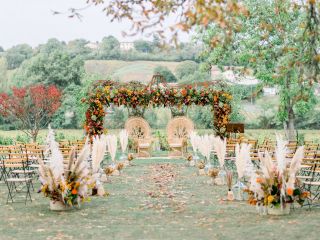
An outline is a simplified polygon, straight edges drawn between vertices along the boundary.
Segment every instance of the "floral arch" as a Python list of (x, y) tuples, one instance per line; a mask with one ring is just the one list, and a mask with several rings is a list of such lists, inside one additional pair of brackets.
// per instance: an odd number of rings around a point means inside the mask
[(194, 105), (203, 106), (208, 105), (212, 106), (214, 129), (215, 133), (219, 136), (225, 136), (226, 132), (226, 125), (229, 123), (231, 110), (231, 104), (232, 96), (227, 92), (215, 90), (211, 88), (197, 88), (190, 86), (186, 86), (179, 88), (158, 85), (152, 86), (147, 86), (137, 82), (121, 83), (110, 81), (99, 81), (93, 88), (86, 99), (82, 101), (88, 104), (88, 108), (86, 114), (85, 130), (90, 137), (103, 134), (106, 130), (104, 127), (104, 118), (106, 114), (104, 106), (108, 107), (111, 105), (120, 106), (122, 105), (134, 109), (152, 107), (175, 107), (180, 108), (184, 106), (189, 106)]

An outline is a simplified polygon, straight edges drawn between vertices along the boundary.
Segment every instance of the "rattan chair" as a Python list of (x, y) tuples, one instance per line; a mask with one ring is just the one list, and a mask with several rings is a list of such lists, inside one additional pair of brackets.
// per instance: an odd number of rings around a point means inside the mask
[(138, 157), (150, 157), (151, 155), (151, 150), (153, 139), (151, 135), (151, 129), (147, 121), (144, 119), (140, 117), (132, 117), (127, 120), (127, 121), (125, 125), (125, 129), (127, 130), (129, 137), (133, 142), (133, 148), (136, 152)]
[(185, 117), (175, 117), (168, 122), (167, 129), (168, 142), (171, 152), (168, 154), (171, 156), (181, 156), (183, 157), (187, 151), (187, 141), (188, 137), (193, 130), (194, 132), (194, 125), (192, 121), (189, 118)]

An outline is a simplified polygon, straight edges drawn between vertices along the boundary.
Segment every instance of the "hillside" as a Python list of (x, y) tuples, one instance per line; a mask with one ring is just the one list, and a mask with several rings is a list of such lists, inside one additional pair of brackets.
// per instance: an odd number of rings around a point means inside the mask
[(152, 61), (132, 61), (110, 60), (89, 60), (85, 62), (85, 71), (90, 74), (98, 74), (105, 77), (110, 76), (114, 79), (124, 82), (135, 81), (140, 81), (144, 83), (148, 83), (151, 79), (153, 74), (154, 68), (158, 66), (164, 66), (170, 69), (174, 73), (176, 68), (179, 64), (179, 62)]

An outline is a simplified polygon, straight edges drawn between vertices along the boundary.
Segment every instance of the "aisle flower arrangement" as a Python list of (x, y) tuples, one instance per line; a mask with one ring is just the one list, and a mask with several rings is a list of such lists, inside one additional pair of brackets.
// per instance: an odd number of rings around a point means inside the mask
[(53, 210), (64, 210), (70, 207), (80, 206), (81, 203), (89, 199), (87, 194), (89, 186), (90, 178), (87, 162), (90, 153), (90, 149), (88, 145), (85, 145), (77, 158), (76, 155), (76, 151), (73, 147), (69, 157), (67, 167), (64, 169), (63, 160), (63, 156), (60, 151), (58, 143), (54, 139), (54, 135), (53, 130), (49, 129), (49, 137), (48, 148), (50, 151), (49, 159), (50, 163), (48, 166), (39, 158), (39, 171), (41, 186), (40, 192), (42, 193), (51, 200), (50, 207)]
[(304, 155), (304, 147), (299, 147), (291, 160), (289, 168), (285, 155), (286, 151), (285, 146), (285, 142), (278, 138), (277, 140), (276, 157), (276, 164), (273, 163), (271, 155), (267, 151), (259, 156), (261, 164), (261, 171), (258, 171), (252, 175), (250, 188), (249, 189), (249, 203), (257, 205), (261, 207), (266, 207), (269, 214), (275, 214), (280, 215), (289, 213), (291, 204), (296, 201), (301, 205), (308, 196), (308, 193), (301, 190), (297, 184), (296, 174), (300, 168), (301, 161)]
[(102, 196), (106, 193), (101, 182), (101, 175), (102, 171), (101, 166), (100, 167), (102, 161), (103, 161), (106, 150), (107, 143), (107, 139), (106, 135), (102, 135), (100, 136), (96, 136), (93, 138), (92, 151), (92, 174), (93, 186), (92, 195), (94, 195), (99, 194), (97, 195)]

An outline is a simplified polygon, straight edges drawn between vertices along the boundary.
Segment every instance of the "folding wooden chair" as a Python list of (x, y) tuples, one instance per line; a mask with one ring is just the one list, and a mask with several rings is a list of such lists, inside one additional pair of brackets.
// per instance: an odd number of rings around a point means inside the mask
[(310, 164), (310, 168), (309, 175), (305, 176), (303, 180), (301, 181), (304, 189), (309, 192), (310, 196), (307, 199), (307, 204), (305, 204), (309, 206), (309, 210), (312, 206), (320, 205), (319, 204), (314, 202), (320, 199), (320, 163), (319, 165), (320, 160), (316, 160), (314, 163)]
[(41, 162), (45, 162), (45, 158), (43, 150), (38, 148), (26, 148), (25, 151), (28, 157), (28, 160), (29, 168), (34, 171), (34, 174), (32, 176), (36, 177), (38, 176), (39, 160), (40, 159), (43, 161)]
[(30, 171), (28, 168), (28, 158), (26, 154), (21, 154), (13, 153), (15, 154), (10, 154), (5, 158), (4, 158), (2, 163), (3, 165), (3, 172), (4, 180), (8, 189), (7, 204), (10, 200), (13, 204), (15, 196), (21, 193), (26, 193), (25, 200), (25, 205), (29, 199), (32, 203), (31, 193), (30, 192), (32, 188), (33, 190), (32, 179), (30, 176)]

